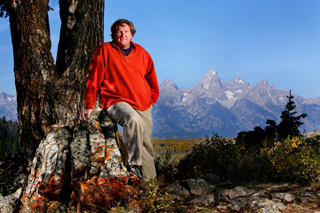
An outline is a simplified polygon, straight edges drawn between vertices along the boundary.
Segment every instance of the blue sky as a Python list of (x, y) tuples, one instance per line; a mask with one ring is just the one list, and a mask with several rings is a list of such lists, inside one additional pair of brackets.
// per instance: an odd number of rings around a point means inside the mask
[[(278, 89), (287, 90), (291, 89), (293, 93), (308, 98), (320, 97), (320, 0), (164, 0), (154, 1), (146, 0), (106, 0), (105, 13), (105, 41), (110, 41), (110, 27), (117, 18), (126, 18), (134, 22), (137, 32), (133, 40), (146, 48), (153, 58), (158, 76), (159, 83), (166, 79), (172, 79), (180, 89), (188, 89), (194, 87), (210, 69), (216, 69), (221, 80), (230, 81), (237, 77), (239, 77), (253, 85), (263, 80), (267, 80)], [(13, 60), (8, 17), (7, 19), (0, 19), (0, 57), (1, 69), (0, 91), (15, 94), (13, 67)], [(56, 8), (50, 15), (51, 33), (54, 58), (59, 37), (59, 12)], [(54, 7), (58, 8), (58, 0), (53, 0), (50, 4)]]

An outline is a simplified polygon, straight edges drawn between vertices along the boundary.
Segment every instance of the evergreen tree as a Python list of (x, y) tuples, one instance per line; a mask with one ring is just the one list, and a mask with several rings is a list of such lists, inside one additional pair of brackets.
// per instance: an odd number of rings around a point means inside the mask
[(304, 113), (300, 115), (296, 116), (297, 113), (296, 108), (295, 102), (293, 100), (294, 96), (292, 96), (291, 91), (290, 89), (289, 96), (286, 97), (289, 99), (286, 105), (284, 110), (281, 115), (281, 121), (277, 128), (278, 130), (279, 139), (282, 140), (286, 139), (289, 136), (297, 136), (301, 134), (299, 128), (299, 127), (304, 123), (300, 121), (301, 119), (306, 117), (308, 115)]
[(14, 157), (17, 153), (18, 155), (18, 124), (19, 123), (11, 121), (7, 121), (4, 116), (0, 121), (0, 160), (5, 160), (9, 157)]

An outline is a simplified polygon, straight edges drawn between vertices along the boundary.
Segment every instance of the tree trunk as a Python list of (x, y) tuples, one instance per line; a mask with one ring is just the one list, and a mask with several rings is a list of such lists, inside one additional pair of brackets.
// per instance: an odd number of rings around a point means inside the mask
[(79, 122), (79, 116), (84, 107), (83, 102), (85, 87), (92, 55), (95, 48), (103, 42), (103, 30), (104, 0), (85, 0), (83, 1), (71, 0), (60, 1), (61, 32), (56, 65), (50, 51), (51, 47), (49, 23), (48, 20), (48, 4), (49, 0), (35, 0), (31, 1), (11, 0), (9, 10), (11, 34), (12, 38), (14, 57), (14, 67), (17, 95), (19, 123), (19, 134), (20, 148), (25, 158), (31, 160), (38, 145), (50, 128), (50, 126), (57, 123), (68, 126), (73, 130)]
[(80, 113), (84, 108), (84, 96), (86, 83), (89, 72), (89, 69), (94, 49), (103, 42), (104, 28), (104, 0), (83, 0), (79, 1), (71, 0), (66, 1), (60, 1), (60, 14), (62, 25), (61, 24), (60, 38), (57, 56), (57, 68), (58, 78), (55, 85), (53, 98), (56, 120), (57, 123), (67, 125), (73, 129), (79, 124)]

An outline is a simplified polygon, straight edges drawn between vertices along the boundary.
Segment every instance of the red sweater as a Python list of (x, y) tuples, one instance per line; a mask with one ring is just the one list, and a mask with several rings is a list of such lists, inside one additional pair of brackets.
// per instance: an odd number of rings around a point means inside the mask
[(133, 48), (128, 56), (125, 55), (118, 46), (111, 42), (101, 44), (94, 52), (87, 84), (85, 98), (86, 109), (93, 109), (95, 105), (98, 92), (99, 92), (101, 104), (103, 109), (119, 102), (125, 102), (131, 105), (134, 109), (142, 111), (147, 110), (150, 106), (156, 102), (159, 96), (159, 88), (153, 62), (152, 58), (146, 50), (141, 46), (132, 42)]

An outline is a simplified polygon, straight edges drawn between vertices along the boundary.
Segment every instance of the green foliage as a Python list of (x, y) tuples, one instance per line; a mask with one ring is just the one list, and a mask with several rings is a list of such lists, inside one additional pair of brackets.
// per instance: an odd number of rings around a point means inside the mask
[[(232, 166), (234, 162), (230, 161), (230, 159), (234, 159), (234, 145), (231, 140), (224, 139), (215, 134), (214, 134), (212, 138), (207, 137), (206, 142), (194, 145), (192, 151), (180, 160), (179, 164), (177, 166), (179, 179), (184, 179), (196, 177), (202, 177), (206, 173), (213, 172), (221, 177), (229, 178)], [(226, 155), (229, 158), (225, 158)]]
[(161, 192), (157, 183), (156, 180), (150, 180), (145, 190), (142, 195), (142, 199), (141, 208), (143, 212), (173, 212), (174, 202), (169, 196), (167, 193), (163, 193)]
[(6, 176), (5, 174), (1, 174), (0, 177), (0, 196), (6, 196), (12, 194), (19, 188), (19, 184), (11, 177)]
[(319, 146), (320, 142), (319, 139), (316, 143), (311, 143), (307, 141), (302, 137), (295, 137), (291, 138), (288, 138), (284, 141), (282, 143), (278, 143), (270, 153), (272, 163), (276, 171), (276, 178), (287, 181), (294, 182), (303, 183), (316, 182), (320, 182), (320, 151)]
[(17, 122), (9, 121), (5, 121), (7, 120), (3, 117), (0, 121), (0, 160), (4, 160), (10, 157), (12, 158), (17, 154), (19, 150), (18, 143), (18, 124)]
[(278, 126), (278, 132), (280, 139), (280, 140), (284, 140), (289, 136), (296, 136), (300, 135), (299, 127), (304, 123), (300, 121), (303, 118), (307, 117), (307, 114), (304, 113), (300, 115), (296, 116), (297, 112), (298, 111), (295, 111), (296, 106), (293, 100), (294, 97), (291, 94), (291, 90), (288, 97), (287, 95), (288, 100), (289, 99), (285, 107), (285, 110), (282, 112), (281, 117), (282, 120)]
[(224, 180), (241, 181), (285, 181), (303, 183), (316, 182), (320, 182), (320, 146), (319, 139), (307, 141), (300, 134), (299, 128), (303, 123), (299, 120), (308, 116), (304, 114), (296, 116), (295, 105), (293, 101), (293, 97), (290, 91), (289, 99), (284, 111), (282, 112), (281, 121), (278, 126), (274, 120), (267, 120), (267, 125), (264, 130), (260, 127), (255, 127), (253, 131), (244, 132), (240, 132), (237, 137), (235, 143), (227, 139), (223, 139), (215, 134), (211, 139), (207, 138), (205, 143), (194, 146), (193, 150), (180, 161), (178, 165), (178, 177), (181, 179), (202, 177), (205, 173), (214, 173)]
[(172, 149), (164, 148), (165, 149), (161, 149), (155, 152), (155, 157), (154, 161), (157, 173), (157, 174), (161, 174), (165, 179), (165, 181), (169, 181), (173, 179), (176, 172), (175, 169), (178, 162), (177, 158), (174, 156), (174, 152)]
[(211, 139), (207, 138), (207, 142), (197, 145), (195, 145), (192, 151), (181, 160), (178, 165), (178, 179), (195, 178), (199, 178), (208, 173), (213, 173), (225, 180), (241, 181), (244, 180), (260, 180), (264, 181), (269, 180), (272, 175), (272, 166), (268, 157), (262, 149), (259, 153), (254, 153), (250, 150), (246, 150), (245, 146), (233, 143), (233, 140), (222, 138), (215, 134)]
[(243, 132), (239, 132), (236, 140), (236, 144), (245, 146), (246, 150), (249, 150), (255, 153), (259, 153), (260, 148), (269, 148), (273, 147), (276, 141), (283, 141), (289, 136), (294, 137), (292, 136), (297, 136), (301, 135), (299, 128), (303, 123), (300, 120), (308, 115), (307, 114), (303, 114), (296, 116), (297, 112), (295, 110), (296, 106), (293, 100), (294, 97), (292, 96), (290, 91), (287, 104), (286, 103), (285, 109), (282, 113), (281, 117), (281, 121), (278, 126), (274, 120), (267, 120), (265, 130), (260, 127), (255, 127), (253, 131)]

